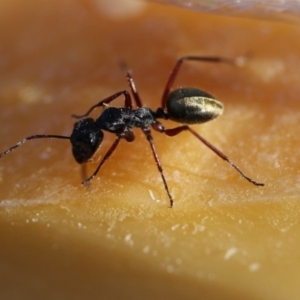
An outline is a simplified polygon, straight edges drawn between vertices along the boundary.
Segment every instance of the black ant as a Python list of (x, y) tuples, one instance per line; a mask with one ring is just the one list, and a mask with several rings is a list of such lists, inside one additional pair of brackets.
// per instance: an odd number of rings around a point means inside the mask
[[(70, 140), (72, 147), (72, 152), (75, 159), (79, 164), (85, 163), (89, 161), (101, 144), (104, 136), (102, 130), (116, 134), (116, 139), (105, 155), (92, 175), (81, 183), (86, 184), (93, 179), (106, 161), (114, 152), (121, 139), (125, 139), (128, 143), (134, 141), (135, 137), (132, 128), (140, 128), (145, 135), (149, 143), (156, 163), (161, 176), (170, 201), (170, 207), (173, 207), (173, 199), (168, 186), (153, 140), (150, 127), (155, 130), (168, 136), (175, 136), (184, 131), (188, 131), (224, 160), (228, 162), (240, 175), (248, 181), (257, 186), (264, 186), (264, 184), (255, 181), (248, 177), (225, 155), (186, 124), (200, 124), (214, 119), (223, 113), (223, 105), (211, 95), (199, 89), (183, 87), (176, 89), (171, 92), (171, 88), (181, 66), (184, 61), (196, 61), (222, 63), (226, 63), (234, 65), (238, 65), (242, 62), (243, 58), (239, 57), (235, 59), (231, 59), (219, 57), (184, 56), (177, 60), (174, 68), (169, 77), (162, 96), (161, 105), (155, 112), (149, 108), (143, 107), (132, 76), (129, 71), (126, 71), (126, 76), (137, 108), (133, 109), (131, 95), (127, 90), (120, 91), (106, 98), (94, 105), (84, 115), (71, 115), (75, 118), (82, 119), (75, 123), (71, 136), (51, 135), (35, 135), (29, 136), (7, 150), (0, 154), (0, 158), (9, 153), (29, 140), (43, 138), (66, 139)], [(160, 119), (171, 120), (183, 124), (175, 128), (167, 129), (157, 120)], [(107, 105), (122, 94), (125, 98), (125, 106), (120, 108), (114, 107)], [(97, 119), (87, 118), (90, 113), (97, 107), (104, 107), (103, 111)]]

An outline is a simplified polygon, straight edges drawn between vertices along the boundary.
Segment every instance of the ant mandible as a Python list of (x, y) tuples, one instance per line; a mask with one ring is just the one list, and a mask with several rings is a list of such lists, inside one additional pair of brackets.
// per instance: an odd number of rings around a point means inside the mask
[[(211, 95), (199, 89), (184, 87), (176, 89), (171, 92), (171, 88), (181, 66), (184, 61), (199, 61), (204, 62), (227, 63), (233, 65), (238, 65), (243, 61), (243, 57), (239, 57), (232, 59), (221, 57), (185, 56), (177, 60), (175, 66), (170, 75), (164, 90), (161, 101), (161, 106), (155, 111), (143, 106), (135, 85), (133, 78), (129, 71), (125, 72), (136, 106), (133, 110), (131, 95), (127, 90), (120, 91), (102, 100), (98, 103), (94, 105), (83, 115), (73, 115), (71, 116), (80, 120), (75, 123), (71, 136), (51, 135), (46, 134), (28, 136), (12, 147), (0, 154), (0, 158), (9, 153), (23, 144), (28, 140), (48, 138), (57, 139), (65, 139), (70, 140), (72, 147), (72, 152), (75, 159), (79, 164), (88, 162), (100, 146), (103, 140), (104, 135), (102, 130), (116, 134), (116, 139), (102, 159), (100, 163), (92, 175), (81, 183), (86, 184), (94, 178), (108, 158), (113, 154), (121, 139), (125, 139), (128, 143), (134, 141), (135, 137), (132, 128), (140, 128), (145, 135), (150, 145), (154, 158), (162, 179), (164, 186), (169, 198), (171, 209), (173, 206), (173, 199), (164, 175), (163, 169), (156, 150), (150, 128), (154, 130), (172, 137), (177, 135), (184, 131), (188, 131), (215, 153), (221, 158), (226, 161), (246, 180), (257, 186), (264, 186), (264, 184), (255, 181), (248, 177), (224, 154), (195, 131), (187, 124), (200, 124), (214, 119), (223, 113), (223, 105)], [(174, 128), (166, 129), (157, 119), (171, 120), (183, 124)], [(107, 105), (121, 95), (125, 96), (125, 106), (120, 108)], [(104, 110), (96, 120), (87, 116), (97, 107), (104, 107)]]

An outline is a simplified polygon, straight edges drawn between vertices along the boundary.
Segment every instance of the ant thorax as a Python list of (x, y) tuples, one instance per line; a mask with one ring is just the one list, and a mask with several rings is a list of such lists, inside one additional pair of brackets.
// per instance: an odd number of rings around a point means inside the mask
[(126, 108), (122, 107), (123, 108), (113, 107), (107, 107), (102, 113), (95, 121), (98, 128), (112, 133), (118, 133), (122, 132), (126, 128), (147, 128), (152, 124), (156, 123), (153, 112), (148, 108), (144, 107), (135, 109)]

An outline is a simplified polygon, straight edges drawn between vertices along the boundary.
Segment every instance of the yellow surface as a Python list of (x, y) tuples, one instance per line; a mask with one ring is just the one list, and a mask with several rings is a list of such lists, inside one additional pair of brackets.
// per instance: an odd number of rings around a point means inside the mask
[[(140, 14), (116, 19), (96, 7), (95, 2), (69, 1), (1, 1), (0, 16), (0, 119), (0, 152), (28, 135), (45, 133), (69, 135), (73, 126), (72, 113), (83, 113), (92, 105), (116, 91), (129, 88), (118, 63), (124, 60), (131, 69), (144, 104), (154, 109), (159, 106), (161, 95), (169, 73), (180, 55), (193, 54), (232, 57), (251, 52), (253, 58), (243, 67), (195, 63), (185, 63), (175, 85), (194, 86), (206, 90), (225, 104), (225, 114), (214, 121), (194, 128), (228, 156), (250, 177), (267, 185), (263, 188), (254, 186), (244, 180), (227, 164), (187, 132), (170, 139), (159, 133), (153, 133), (155, 142), (175, 204), (174, 209), (168, 208), (169, 202), (147, 142), (140, 132), (136, 130), (136, 141), (130, 144), (122, 141), (115, 154), (88, 188), (82, 188), (80, 168), (71, 155), (69, 142), (62, 140), (38, 140), (30, 142), (0, 160), (0, 220), (1, 224), (0, 271), (0, 290), (2, 299), (296, 299), (300, 298), (299, 273), (300, 266), (299, 155), (300, 29), (296, 25), (211, 16), (180, 9), (155, 5), (147, 7)], [(115, 139), (106, 133), (103, 145), (97, 155), (96, 162)], [(88, 170), (89, 175), (96, 168), (97, 163), (90, 163)], [(166, 127), (174, 127), (174, 123), (165, 122)]]

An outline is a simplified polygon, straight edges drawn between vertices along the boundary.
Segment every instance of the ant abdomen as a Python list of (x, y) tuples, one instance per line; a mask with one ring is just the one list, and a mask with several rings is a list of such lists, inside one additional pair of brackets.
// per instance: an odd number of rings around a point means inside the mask
[(201, 124), (216, 118), (222, 114), (224, 110), (223, 104), (217, 100), (211, 95), (205, 92), (195, 88), (179, 88), (171, 92), (168, 96), (166, 104), (167, 112), (169, 116), (169, 119), (173, 120), (173, 121), (185, 124)]

